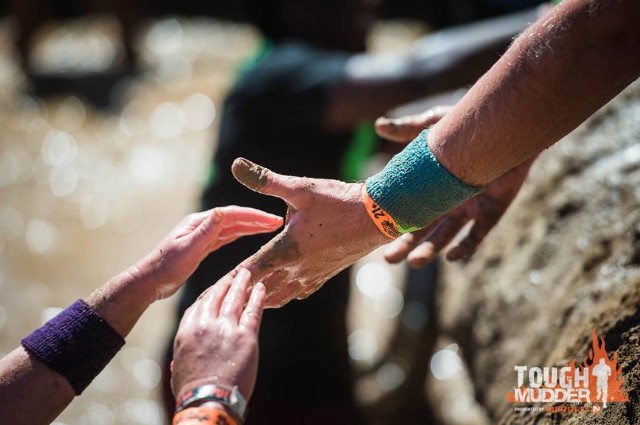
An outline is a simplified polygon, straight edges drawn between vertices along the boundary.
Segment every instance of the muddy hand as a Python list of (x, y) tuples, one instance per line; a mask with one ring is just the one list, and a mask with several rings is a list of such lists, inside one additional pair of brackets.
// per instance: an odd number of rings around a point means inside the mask
[[(468, 222), (474, 221), (468, 234), (447, 252), (447, 260), (454, 261), (471, 256), (486, 236), (501, 218), (519, 191), (534, 160), (534, 158), (513, 169), (486, 186), (484, 192), (468, 200), (427, 227), (413, 233), (405, 234), (389, 245), (385, 252), (385, 258), (393, 264), (405, 259), (414, 267), (421, 267), (432, 261), (449, 245)], [(379, 118), (376, 123), (376, 130), (380, 136), (397, 142), (409, 142), (425, 129), (439, 121), (452, 107), (436, 107), (420, 114), (403, 117), (397, 119)]]
[(362, 183), (350, 184), (335, 180), (317, 179), (280, 175), (243, 158), (238, 158), (233, 162), (232, 171), (237, 180), (255, 192), (282, 198), (289, 206), (284, 230), (241, 264), (252, 272), (252, 282), (262, 281), (267, 289), (266, 307), (279, 307), (294, 299), (305, 298), (320, 288), (324, 282), (374, 249), (388, 242), (387, 238), (377, 229), (366, 213), (361, 198)]

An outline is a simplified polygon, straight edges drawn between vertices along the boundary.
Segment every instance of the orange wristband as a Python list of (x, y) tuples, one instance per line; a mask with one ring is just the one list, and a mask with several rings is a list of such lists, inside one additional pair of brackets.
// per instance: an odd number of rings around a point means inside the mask
[(184, 410), (179, 412), (174, 416), (172, 424), (175, 425), (238, 425), (238, 422), (233, 417), (223, 410), (211, 407), (189, 407)]
[(398, 225), (395, 221), (382, 207), (375, 203), (367, 191), (366, 186), (363, 185), (362, 190), (362, 199), (366, 210), (369, 216), (379, 230), (388, 237), (392, 239), (395, 239), (401, 235)]

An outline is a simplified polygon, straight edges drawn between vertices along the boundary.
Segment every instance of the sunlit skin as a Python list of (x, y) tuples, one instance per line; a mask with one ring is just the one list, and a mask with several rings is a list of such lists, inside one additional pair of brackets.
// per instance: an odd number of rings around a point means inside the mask
[[(294, 299), (306, 298), (321, 287), (326, 280), (376, 248), (392, 241), (377, 230), (368, 217), (354, 224), (348, 215), (326, 214), (326, 210), (339, 212), (346, 204), (364, 212), (361, 202), (362, 183), (349, 184), (334, 180), (304, 178), (281, 175), (240, 158), (234, 164), (234, 174), (238, 180), (250, 188), (264, 194), (281, 197), (289, 206), (286, 225), (282, 232), (241, 265), (252, 271), (254, 279), (264, 281), (267, 286), (267, 306), (278, 307)], [(473, 220), (474, 224), (466, 237), (448, 252), (450, 260), (465, 258), (471, 255), (504, 213), (519, 191), (533, 160), (530, 160), (507, 173), (487, 186), (484, 192), (467, 201), (426, 228), (400, 237), (388, 246), (384, 256), (391, 262), (398, 262), (406, 258), (415, 267), (423, 266), (434, 259), (453, 239), (468, 222)], [(437, 108), (425, 113), (397, 120), (379, 119), (377, 130), (381, 136), (400, 142), (410, 141), (425, 128), (436, 122), (446, 114), (449, 108)], [(321, 244), (328, 244), (328, 248), (324, 250)], [(343, 223), (348, 230), (340, 230)], [(335, 230), (330, 236), (324, 233)], [(357, 238), (364, 233), (366, 238)], [(313, 251), (313, 256), (304, 254)]]
[(171, 382), (175, 397), (198, 386), (209, 384), (217, 384), (231, 388), (236, 387), (246, 400), (250, 398), (254, 389), (258, 365), (258, 332), (262, 315), (265, 295), (265, 286), (258, 282), (249, 292), (250, 274), (247, 269), (240, 269), (225, 276), (201, 295), (195, 303), (184, 313), (175, 340)]
[[(516, 196), (525, 180), (534, 159), (532, 158), (519, 165), (487, 185), (483, 192), (460, 205), (454, 210), (440, 218), (424, 229), (403, 235), (393, 242), (385, 249), (384, 256), (390, 263), (396, 263), (406, 259), (412, 267), (422, 267), (435, 259), (441, 252), (445, 250), (468, 222), (473, 221), (472, 226), (462, 239), (458, 241), (447, 251), (446, 258), (451, 261), (467, 258), (474, 253), (491, 229), (496, 225)], [(379, 118), (376, 123), (376, 131), (381, 137), (400, 143), (408, 143), (420, 134), (425, 129), (435, 124), (450, 111), (453, 107), (436, 107), (426, 112), (397, 119)]]
[[(127, 336), (139, 318), (153, 302), (169, 297), (177, 291), (202, 260), (212, 252), (242, 236), (275, 231), (282, 226), (283, 218), (251, 208), (228, 206), (189, 215), (182, 220), (148, 255), (131, 267), (113, 278), (86, 298), (86, 302), (123, 337)], [(34, 425), (51, 423), (74, 398), (74, 391), (67, 380), (23, 349), (19, 347), (0, 360), (0, 424)]]
[[(640, 11), (640, 2), (633, 0), (566, 0), (525, 31), (498, 62), (479, 80), (458, 104), (431, 129), (428, 140), (431, 150), (442, 165), (467, 184), (486, 187), (489, 198), (502, 191), (499, 182), (491, 183), (519, 165), (524, 163), (571, 131), (640, 75), (640, 26), (636, 24)], [(370, 221), (359, 196), (362, 183), (350, 184), (329, 180), (281, 176), (266, 170), (255, 168), (266, 184), (256, 187), (241, 176), (239, 180), (262, 193), (280, 197), (290, 204), (288, 222), (282, 233), (242, 264), (252, 271), (254, 279), (263, 281), (267, 288), (267, 306), (279, 306), (295, 298), (303, 298), (321, 287), (323, 282), (375, 248), (389, 242)], [(474, 207), (460, 211), (456, 221), (461, 223), (472, 217), (478, 222), (487, 212), (491, 217), (489, 224), (502, 213), (478, 202)], [(510, 177), (516, 181), (524, 178), (528, 166), (524, 165)], [(251, 170), (252, 166), (237, 162), (235, 166)], [(516, 192), (508, 189), (507, 198)], [(464, 254), (459, 250), (450, 256)]]

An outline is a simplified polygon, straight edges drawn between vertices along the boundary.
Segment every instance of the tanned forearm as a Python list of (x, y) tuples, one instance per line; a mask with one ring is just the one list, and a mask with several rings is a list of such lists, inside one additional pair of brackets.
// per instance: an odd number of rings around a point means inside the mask
[(113, 278), (102, 287), (95, 291), (85, 299), (88, 304), (123, 337), (127, 336), (144, 312), (158, 297), (151, 282), (147, 281), (137, 267), (131, 267), (126, 271)]
[(449, 114), (433, 127), (429, 135), (429, 146), (441, 163), (455, 175), (471, 185), (484, 185), (551, 145), (570, 132), (640, 75), (640, 32), (637, 20), (640, 15), (640, 3), (636, 0), (566, 0), (520, 36), (509, 50), (474, 86)]

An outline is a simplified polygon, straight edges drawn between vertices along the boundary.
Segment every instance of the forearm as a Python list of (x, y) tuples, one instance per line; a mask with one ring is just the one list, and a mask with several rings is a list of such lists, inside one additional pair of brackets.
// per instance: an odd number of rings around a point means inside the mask
[(138, 267), (132, 267), (116, 276), (89, 296), (85, 300), (101, 317), (123, 337), (127, 336), (133, 327), (152, 302), (157, 301), (157, 294), (154, 289), (154, 285), (146, 280), (145, 276), (151, 273), (142, 273)]
[(74, 398), (74, 390), (66, 379), (61, 375), (53, 371), (23, 348), (19, 347), (0, 360), (0, 424), (29, 425), (50, 424)]
[(526, 31), (508, 51), (456, 106), (451, 112), (432, 128), (429, 134), (429, 146), (436, 157), (453, 174), (472, 185), (484, 185), (551, 145), (567, 134), (617, 94), (640, 74), (640, 37), (636, 20), (640, 13), (640, 3), (634, 0), (612, 1), (567, 0)]
[[(57, 417), (74, 398), (75, 392), (68, 378), (59, 373), (21, 346), (0, 361), (0, 423), (25, 424), (47, 424)], [(142, 314), (154, 299), (154, 294), (145, 283), (141, 276), (137, 276), (132, 269), (115, 277), (93, 293), (86, 300), (89, 306), (122, 337), (126, 336)], [(78, 350), (87, 349), (87, 346), (68, 348)], [(94, 346), (99, 347), (97, 340)]]

